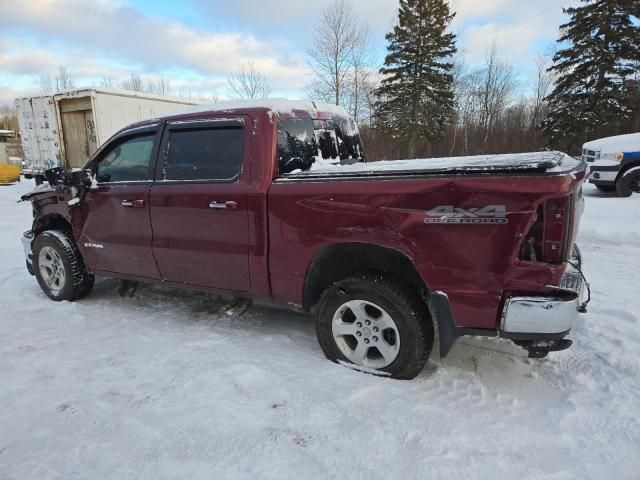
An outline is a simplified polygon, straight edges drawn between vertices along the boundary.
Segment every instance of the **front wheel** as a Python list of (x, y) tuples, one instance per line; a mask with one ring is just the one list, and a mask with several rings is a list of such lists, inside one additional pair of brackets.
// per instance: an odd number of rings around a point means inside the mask
[(73, 240), (64, 232), (57, 229), (44, 232), (37, 236), (33, 243), (33, 269), (37, 280), (42, 290), (47, 296), (56, 301), (66, 300), (71, 301), (82, 298), (90, 293), (93, 286), (93, 276), (87, 272), (82, 258)]
[(401, 379), (411, 379), (418, 375), (423, 368), (432, 350), (434, 333), (433, 326), (426, 304), (410, 287), (400, 280), (373, 274), (364, 274), (339, 281), (325, 291), (320, 300), (316, 313), (316, 330), (320, 345), (327, 358), (335, 362), (349, 363), (368, 371)]
[(640, 165), (629, 169), (621, 175), (619, 177), (616, 182), (616, 192), (619, 197), (628, 197), (632, 195), (632, 193), (640, 193)]

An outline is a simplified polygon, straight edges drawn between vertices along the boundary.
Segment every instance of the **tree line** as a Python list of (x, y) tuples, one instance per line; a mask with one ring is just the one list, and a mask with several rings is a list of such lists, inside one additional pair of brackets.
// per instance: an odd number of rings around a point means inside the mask
[[(640, 131), (640, 3), (636, 0), (581, 0), (581, 6), (564, 9), (570, 20), (560, 26), (556, 52), (551, 59), (539, 56), (531, 67), (535, 73), (529, 85), (521, 85), (516, 67), (504, 58), (494, 43), (488, 50), (481, 64), (467, 65), (457, 46), (457, 38), (450, 28), (454, 15), (447, 0), (401, 0), (395, 25), (386, 36), (387, 50), (383, 65), (376, 65), (368, 26), (361, 22), (349, 0), (336, 0), (321, 11), (313, 31), (313, 41), (307, 53), (311, 81), (304, 92), (309, 98), (344, 106), (357, 121), (369, 159), (386, 159), (516, 152), (556, 148), (576, 155), (584, 141), (605, 136)], [(220, 100), (216, 90), (206, 94), (193, 92), (187, 87), (175, 88), (167, 75), (152, 79), (134, 73), (118, 83), (105, 75), (98, 86), (210, 101)], [(252, 99), (269, 97), (272, 91), (267, 78), (251, 60), (227, 75), (226, 97)], [(41, 75), (39, 84), (43, 93), (74, 88), (75, 81), (67, 68), (61, 66), (56, 75)]]
[[(332, 96), (358, 119), (369, 159), (383, 159), (516, 152), (555, 148), (577, 155), (583, 142), (599, 137), (640, 131), (640, 3), (636, 0), (582, 0), (581, 6), (564, 9), (570, 20), (560, 26), (556, 52), (550, 60), (540, 57), (533, 66), (535, 73), (532, 83), (525, 88), (517, 82), (518, 74), (513, 65), (502, 57), (495, 44), (490, 47), (482, 65), (466, 66), (457, 48), (455, 35), (449, 28), (455, 15), (446, 0), (401, 0), (396, 24), (386, 36), (387, 52), (384, 62), (375, 76), (375, 65), (369, 65), (368, 81), (361, 85), (359, 96), (366, 99), (365, 108), (355, 111), (351, 97), (356, 87), (356, 70), (362, 68), (351, 59), (372, 58), (365, 53), (366, 43), (358, 40), (367, 29), (357, 23), (349, 0), (337, 0), (323, 11), (317, 30), (322, 41), (316, 41), (310, 55), (317, 84), (324, 88), (324, 95), (314, 95), (321, 100)], [(350, 54), (338, 55), (340, 45), (346, 45)]]

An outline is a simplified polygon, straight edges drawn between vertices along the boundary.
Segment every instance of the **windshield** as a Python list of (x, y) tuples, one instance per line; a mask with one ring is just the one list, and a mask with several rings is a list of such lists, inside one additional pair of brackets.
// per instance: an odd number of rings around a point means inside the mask
[(299, 170), (304, 171), (312, 169), (314, 164), (325, 163), (355, 163), (365, 161), (362, 147), (358, 131), (351, 120), (335, 119), (286, 119), (278, 121), (278, 146), (277, 146), (279, 170), (280, 175), (293, 172)]

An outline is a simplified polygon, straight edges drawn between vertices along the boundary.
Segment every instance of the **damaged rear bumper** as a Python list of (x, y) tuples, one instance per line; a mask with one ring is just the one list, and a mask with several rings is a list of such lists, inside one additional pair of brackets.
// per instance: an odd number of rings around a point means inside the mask
[(503, 308), (500, 330), (500, 336), (513, 339), (530, 340), (548, 340), (562, 338), (568, 334), (581, 312), (585, 312), (588, 301), (586, 294), (587, 285), (580, 270), (580, 261), (576, 267), (569, 265), (560, 285), (556, 287), (557, 293), (552, 296), (515, 296), (507, 299)]
[(571, 340), (563, 340), (571, 331), (580, 313), (586, 312), (586, 305), (589, 300), (588, 287), (581, 271), (579, 262), (576, 268), (571, 263), (564, 275), (560, 286), (554, 288), (558, 292), (551, 296), (516, 296), (508, 298), (505, 302), (503, 309), (499, 335), (512, 340), (529, 351), (529, 357), (543, 358), (550, 351), (562, 350), (571, 346)]
[(512, 297), (506, 300), (503, 311), (500, 336), (511, 339), (528, 340), (548, 340), (561, 338), (567, 335), (573, 326), (578, 316), (579, 302), (579, 294), (572, 291), (560, 291), (557, 296), (542, 297), (530, 296)]

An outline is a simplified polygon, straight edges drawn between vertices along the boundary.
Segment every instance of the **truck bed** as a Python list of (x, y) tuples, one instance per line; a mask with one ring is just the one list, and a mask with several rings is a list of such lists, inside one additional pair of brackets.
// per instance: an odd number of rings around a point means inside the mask
[(335, 164), (335, 162), (325, 160), (317, 161), (309, 171), (296, 171), (283, 175), (280, 179), (287, 180), (300, 180), (333, 177), (394, 176), (405, 175), (417, 176), (426, 175), (437, 175), (494, 174), (561, 173), (574, 168), (581, 162), (561, 152), (553, 151), (542, 152), (439, 158), (407, 160), (397, 160), (355, 163), (349, 165)]

